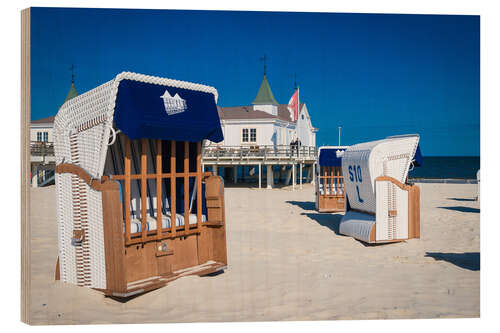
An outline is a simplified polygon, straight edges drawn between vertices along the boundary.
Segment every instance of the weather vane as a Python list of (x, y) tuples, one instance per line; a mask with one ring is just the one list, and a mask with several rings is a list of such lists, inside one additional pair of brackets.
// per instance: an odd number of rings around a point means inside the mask
[(70, 68), (70, 69), (72, 73), (72, 83), (74, 83), (74, 65), (72, 64)]
[(259, 59), (264, 62), (264, 75), (266, 75), (266, 60), (267, 58), (265, 54), (264, 53), (264, 57)]

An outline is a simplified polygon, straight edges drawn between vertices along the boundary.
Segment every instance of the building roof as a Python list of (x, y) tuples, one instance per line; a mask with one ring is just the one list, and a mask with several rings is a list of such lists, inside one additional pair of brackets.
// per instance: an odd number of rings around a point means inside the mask
[(224, 107), (218, 107), (219, 117), (221, 119), (272, 119), (277, 117), (263, 111), (257, 111), (253, 110), (253, 106), (246, 106)]
[(265, 75), (264, 75), (260, 88), (256, 97), (252, 103), (254, 105), (278, 105), (278, 103), (274, 97), (269, 84)]
[(31, 120), (31, 124), (43, 124), (54, 123), (55, 116), (51, 116), (49, 117), (43, 118), (32, 121)]
[(78, 94), (78, 93), (74, 86), (74, 83), (72, 82), (70, 89), (63, 103), (63, 104), (67, 101), (79, 95)]
[[(43, 118), (31, 121), (31, 124), (53, 124), (54, 122), (55, 116), (51, 116), (49, 117)], [(72, 82), (70, 89), (63, 103), (63, 104), (67, 101), (79, 95), (74, 85), (74, 82)]]
[[(233, 119), (238, 120), (242, 120), (249, 119), (247, 120), (264, 119), (277, 119), (288, 122), (294, 123), (290, 117), (290, 113), (287, 104), (278, 104), (278, 112), (277, 116), (272, 115), (266, 112), (253, 109), (253, 106), (218, 107), (219, 117), (223, 120)], [(305, 105), (301, 102), (301, 108)]]

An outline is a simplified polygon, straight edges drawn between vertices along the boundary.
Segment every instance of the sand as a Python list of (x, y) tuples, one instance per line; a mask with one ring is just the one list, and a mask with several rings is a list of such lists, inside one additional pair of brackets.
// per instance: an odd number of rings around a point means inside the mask
[(314, 209), (313, 187), (307, 183), (302, 190), (292, 191), (288, 188), (270, 190), (251, 188), (225, 188), (227, 226), (228, 268), (223, 274), (207, 277), (187, 277), (176, 280), (167, 286), (122, 303), (105, 297), (98, 291), (53, 281), (57, 254), (57, 230), (54, 186), (31, 190), (32, 256), (32, 289), (31, 316), (33, 324), (71, 324), (232, 321), (308, 320), (462, 317), (478, 317), (480, 313), (480, 272), (479, 268), (480, 234), (479, 202), (472, 200), (477, 190), (477, 184), (421, 184), (421, 208), (422, 238), (400, 243), (371, 246), (337, 233), (341, 214), (319, 214)]

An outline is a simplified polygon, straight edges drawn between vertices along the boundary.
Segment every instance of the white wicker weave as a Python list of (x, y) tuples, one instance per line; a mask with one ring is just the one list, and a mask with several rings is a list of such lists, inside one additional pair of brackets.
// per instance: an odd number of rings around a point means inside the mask
[[(419, 140), (419, 135), (407, 135), (403, 136), (391, 137), (381, 140), (354, 145), (349, 147), (344, 154), (342, 161), (345, 189), (350, 207), (358, 212), (348, 211), (340, 223), (340, 232), (364, 240), (373, 226), (366, 221), (377, 222), (376, 235), (376, 241), (387, 241), (395, 239), (404, 239), (408, 237), (408, 193), (390, 182), (386, 181), (374, 182), (378, 176), (390, 176), (404, 184), (410, 165), (415, 154)], [(397, 216), (389, 217), (388, 210), (394, 210), (398, 212)], [(359, 212), (364, 212), (368, 215), (372, 214), (376, 216), (360, 218)]]
[[(103, 175), (118, 88), (120, 81), (125, 79), (166, 86), (205, 92), (213, 94), (216, 102), (218, 95), (215, 88), (199, 84), (128, 72), (122, 72), (113, 79), (95, 88), (68, 101), (61, 106), (54, 122), (54, 129), (56, 164), (65, 163), (72, 163), (78, 165), (96, 179)], [(60, 276), (62, 281), (89, 287), (106, 289), (106, 282), (105, 261), (102, 216), (102, 204), (100, 192), (93, 190), (76, 176), (68, 174), (56, 174), (57, 209)], [(72, 244), (73, 228), (82, 228), (85, 233), (85, 240), (80, 244)]]

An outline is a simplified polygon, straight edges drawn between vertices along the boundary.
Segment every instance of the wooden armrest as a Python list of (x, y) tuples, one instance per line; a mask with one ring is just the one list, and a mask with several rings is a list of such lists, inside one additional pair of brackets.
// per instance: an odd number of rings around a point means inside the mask
[(70, 173), (76, 175), (81, 179), (88, 185), (93, 189), (97, 191), (114, 190), (118, 190), (119, 188), (117, 183), (108, 179), (110, 177), (104, 176), (100, 179), (95, 179), (82, 168), (76, 165), (68, 163), (60, 163), (55, 168), (55, 172), (61, 174), (66, 173)]
[(411, 186), (407, 185), (406, 185), (402, 183), (396, 179), (392, 177), (386, 176), (380, 176), (376, 178), (375, 181), (388, 181), (394, 184), (403, 190), (408, 191), (410, 190)]
[(203, 172), (202, 175), (202, 179), (204, 182), (206, 178), (213, 176), (213, 175), (212, 171), (205, 171), (207, 172)]
[(397, 215), (397, 210), (389, 210), (388, 212), (388, 216), (391, 217), (396, 217)]
[(207, 221), (202, 223), (202, 226), (213, 227), (220, 227), (224, 226), (224, 223), (223, 222), (213, 221)]

